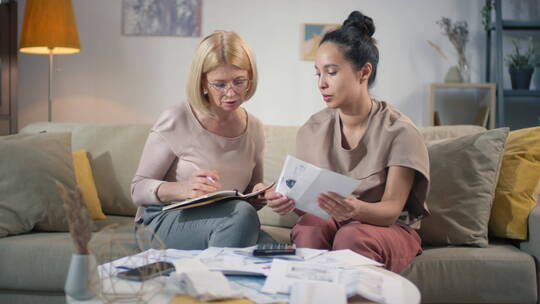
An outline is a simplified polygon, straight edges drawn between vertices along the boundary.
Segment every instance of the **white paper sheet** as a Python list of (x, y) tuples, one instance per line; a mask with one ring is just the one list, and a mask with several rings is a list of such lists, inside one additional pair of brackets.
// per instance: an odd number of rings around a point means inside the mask
[(317, 195), (331, 191), (343, 196), (349, 196), (358, 186), (360, 181), (350, 177), (331, 171), (324, 169), (303, 161), (292, 156), (288, 155), (285, 161), (284, 165), (277, 183), (276, 191), (295, 200), (296, 204), (296, 208), (323, 218), (331, 217), (317, 205)]

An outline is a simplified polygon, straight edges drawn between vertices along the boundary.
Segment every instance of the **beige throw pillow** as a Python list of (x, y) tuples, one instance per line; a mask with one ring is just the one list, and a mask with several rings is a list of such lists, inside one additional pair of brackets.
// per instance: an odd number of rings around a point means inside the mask
[(419, 232), (424, 244), (429, 245), (467, 245), (483, 247), (488, 246), (488, 225), (494, 193), (498, 178), (501, 161), (508, 132), (508, 128), (500, 128), (476, 134), (432, 142), (427, 144), (430, 158), (430, 171), (431, 187), (428, 197), (427, 205), (432, 214), (423, 220)]
[(71, 134), (67, 133), (49, 134), (22, 134), (0, 137), (0, 237), (27, 232), (33, 229), (45, 231), (68, 231), (68, 227), (62, 201), (55, 183), (55, 180), (67, 186), (68, 189), (74, 189), (76, 185), (72, 164), (71, 149)]

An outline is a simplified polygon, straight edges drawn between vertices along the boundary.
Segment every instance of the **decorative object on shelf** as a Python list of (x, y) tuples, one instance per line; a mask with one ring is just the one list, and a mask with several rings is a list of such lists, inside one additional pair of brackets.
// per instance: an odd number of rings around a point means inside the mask
[[(468, 25), (466, 21), (458, 21), (453, 23), (449, 18), (444, 17), (436, 23), (440, 26), (443, 31), (443, 34), (447, 36), (455, 48), (457, 52), (458, 56), (458, 63), (457, 68), (462, 81), (456, 81), (455, 77), (451, 76), (452, 82), (470, 82), (470, 67), (466, 55), (466, 45), (468, 41)], [(456, 73), (453, 70), (452, 73)]]
[(532, 37), (529, 37), (527, 50), (523, 53), (521, 53), (519, 44), (517, 40), (512, 40), (512, 44), (514, 45), (514, 53), (507, 55), (507, 60), (511, 81), (512, 89), (517, 90), (529, 90), (530, 84), (535, 67), (540, 64), (539, 56), (535, 52), (535, 50)]
[[(445, 74), (444, 82), (451, 83), (458, 83), (463, 82), (463, 80), (460, 74), (459, 70), (457, 66), (453, 66), (448, 69), (446, 76)], [(427, 40), (428, 44), (433, 47), (436, 51), (443, 59), (448, 60), (448, 58), (446, 55), (439, 46), (431, 41)]]
[(304, 32), (302, 44), (302, 51), (301, 58), (304, 60), (314, 60), (317, 51), (322, 38), (326, 33), (336, 29), (341, 26), (338, 24), (304, 24)]
[(76, 300), (87, 300), (92, 298), (99, 293), (99, 279), (96, 260), (94, 255), (90, 254), (88, 248), (88, 244), (91, 238), (93, 225), (80, 191), (79, 190), (73, 191), (68, 190), (63, 184), (56, 182), (57, 188), (59, 189), (63, 202), (69, 226), (70, 234), (75, 246), (76, 253), (72, 255), (71, 261), (66, 280), (64, 289), (66, 294)]
[(178, 36), (201, 37), (202, 9), (202, 0), (122, 0), (122, 33), (125, 35), (144, 35), (167, 36)]
[(73, 8), (71, 0), (27, 0), (25, 6), (24, 20), (21, 35), (20, 46), (19, 50), (24, 53), (41, 54), (49, 55), (48, 101), (48, 121), (52, 121), (52, 80), (54, 72), (53, 65), (53, 55), (64, 54), (71, 54), (80, 52), (80, 45)]
[(481, 10), (482, 23), (485, 30), (488, 31), (492, 28), (491, 22), (491, 16), (492, 12), (494, 9), (494, 0), (486, 0), (484, 5)]

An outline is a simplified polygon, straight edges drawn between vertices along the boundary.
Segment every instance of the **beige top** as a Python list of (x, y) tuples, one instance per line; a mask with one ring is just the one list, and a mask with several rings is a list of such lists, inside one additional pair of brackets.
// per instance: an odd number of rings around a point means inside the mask
[(348, 150), (343, 148), (339, 115), (337, 110), (329, 108), (323, 110), (313, 115), (301, 128), (297, 136), (297, 154), (298, 158), (324, 168), (358, 179), (362, 181), (354, 193), (358, 199), (369, 202), (379, 202), (382, 198), (385, 188), (388, 168), (392, 166), (401, 166), (410, 168), (416, 171), (412, 189), (398, 222), (408, 225), (414, 228), (419, 228), (419, 220), (430, 213), (425, 204), (429, 186), (429, 164), (428, 153), (421, 134), (412, 122), (394, 107), (385, 102), (375, 100), (368, 118), (367, 128), (359, 143), (354, 149)]
[(197, 119), (188, 103), (182, 103), (163, 112), (151, 130), (143, 151), (139, 165), (131, 185), (132, 198), (135, 205), (139, 206), (135, 220), (139, 219), (143, 211), (140, 206), (162, 204), (155, 195), (160, 184), (166, 181), (172, 182), (186, 180), (196, 170), (194, 164), (200, 168), (216, 170), (220, 176), (220, 182), (223, 190), (236, 189), (242, 191), (251, 190), (252, 185), (263, 181), (263, 167), (264, 131), (262, 123), (253, 115), (247, 113), (247, 126), (245, 132), (238, 137), (230, 138), (217, 135), (205, 129)]

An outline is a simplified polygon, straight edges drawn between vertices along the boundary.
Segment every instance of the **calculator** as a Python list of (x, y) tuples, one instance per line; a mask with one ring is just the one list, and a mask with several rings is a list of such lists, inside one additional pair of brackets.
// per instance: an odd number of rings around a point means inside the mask
[(268, 243), (266, 244), (258, 244), (256, 248), (254, 249), (253, 254), (255, 256), (262, 256), (285, 255), (296, 255), (296, 245), (291, 243)]

